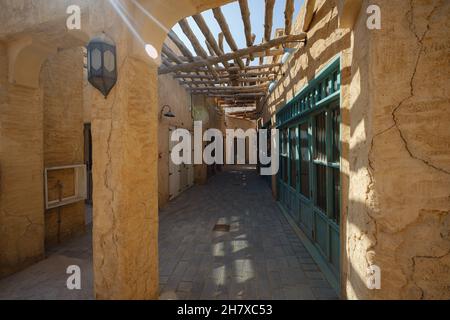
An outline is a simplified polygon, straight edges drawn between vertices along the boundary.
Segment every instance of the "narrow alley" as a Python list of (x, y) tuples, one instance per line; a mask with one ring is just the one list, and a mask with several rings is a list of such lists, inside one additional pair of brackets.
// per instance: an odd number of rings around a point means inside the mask
[(336, 299), (337, 295), (332, 289), (281, 212), (271, 194), (271, 190), (264, 180), (251, 170), (228, 170), (211, 178), (207, 185), (194, 187), (181, 195), (167, 206), (160, 214), (160, 253), (161, 299)]
[[(160, 299), (338, 299), (336, 295), (280, 211), (266, 182), (252, 170), (226, 170), (211, 178), (206, 185), (193, 187), (168, 204), (160, 213)], [(93, 290), (91, 233), (49, 251), (46, 259), (20, 272), (0, 281), (0, 299), (93, 299)], [(66, 290), (67, 265), (77, 265), (81, 267), (82, 290)]]

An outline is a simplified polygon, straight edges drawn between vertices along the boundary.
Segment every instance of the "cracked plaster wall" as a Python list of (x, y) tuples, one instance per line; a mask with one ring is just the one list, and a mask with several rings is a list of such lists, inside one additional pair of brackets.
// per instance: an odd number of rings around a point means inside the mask
[[(158, 194), (158, 199), (159, 207), (163, 207), (169, 200), (169, 163), (170, 159), (169, 146), (169, 127), (184, 128), (191, 131), (193, 130), (193, 121), (190, 109), (191, 104), (190, 95), (185, 88), (181, 86), (177, 80), (173, 79), (171, 75), (160, 75), (158, 78), (159, 110), (158, 143), (158, 179), (159, 183)], [(161, 117), (160, 112), (164, 105), (169, 105), (176, 118)], [(167, 108), (163, 111), (167, 112)]]
[[(444, 0), (410, 0), (406, 1), (371, 1), (382, 9), (382, 29), (372, 33), (370, 48), (370, 110), (367, 116), (371, 118), (366, 144), (368, 151), (368, 167), (364, 169), (369, 177), (365, 202), (368, 218), (366, 231), (360, 235), (368, 241), (365, 255), (368, 262), (380, 265), (382, 272), (382, 289), (370, 292), (363, 290), (354, 290), (353, 297), (420, 299), (450, 299), (450, 125), (450, 92), (448, 88), (450, 69), (450, 44), (448, 36), (449, 29), (450, 3)], [(350, 258), (360, 274), (364, 271), (360, 253), (351, 253)], [(356, 247), (355, 241), (349, 240), (349, 247)]]
[(43, 116), (42, 95), (40, 89), (32, 89), (10, 84), (7, 79), (8, 73), (8, 61), (5, 44), (0, 41), (0, 194), (0, 278), (24, 268), (43, 258), (44, 252), (44, 234), (43, 155)]
[[(62, 50), (48, 59), (41, 69), (41, 82), (43, 86), (44, 121), (44, 167), (84, 164), (83, 109), (83, 54), (82, 47)], [(83, 200), (75, 203), (61, 207), (61, 222), (60, 239), (63, 241), (85, 232), (85, 205)], [(57, 245), (58, 231), (58, 209), (50, 209), (45, 212), (45, 245)], [(68, 195), (73, 195), (72, 181), (74, 177), (73, 172), (68, 171), (60, 181), (65, 182), (64, 188), (68, 191)], [(49, 189), (56, 191), (53, 184), (49, 183)]]
[[(342, 296), (352, 299), (448, 299), (450, 295), (450, 217), (450, 121), (449, 104), (450, 44), (448, 39), (450, 8), (449, 1), (430, 0), (398, 1), (363, 1), (362, 9), (353, 31), (338, 29), (336, 1), (316, 1), (316, 12), (309, 31), (307, 47), (300, 50), (284, 68), (285, 75), (269, 99), (265, 109), (264, 122), (268, 120), (308, 82), (336, 54), (341, 53), (342, 86), (341, 90), (342, 126), (342, 157), (341, 161), (342, 199), (341, 253), (342, 261), (341, 282)], [(366, 26), (366, 9), (371, 3), (381, 7), (382, 29), (369, 31)], [(366, 273), (370, 264), (381, 266), (382, 290), (367, 290)], [(297, 21), (295, 30), (299, 30), (301, 21)]]

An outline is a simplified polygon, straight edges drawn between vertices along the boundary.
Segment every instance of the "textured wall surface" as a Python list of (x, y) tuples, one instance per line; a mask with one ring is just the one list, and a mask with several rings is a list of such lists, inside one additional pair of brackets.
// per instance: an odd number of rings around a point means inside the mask
[[(158, 77), (158, 87), (159, 99), (158, 114), (159, 118), (158, 135), (159, 144), (158, 151), (159, 155), (158, 166), (158, 192), (159, 206), (163, 207), (169, 199), (169, 162), (170, 158), (169, 149), (169, 127), (184, 128), (193, 131), (193, 122), (191, 112), (191, 100), (190, 95), (185, 88), (181, 86), (177, 80), (173, 79), (171, 75), (162, 75)], [(176, 118), (161, 117), (161, 111), (164, 105), (169, 105)], [(168, 111), (167, 107), (164, 112)]]
[[(83, 55), (82, 48), (75, 48), (62, 51), (48, 59), (42, 68), (41, 79), (43, 87), (44, 121), (44, 167), (50, 167), (83, 164), (84, 160), (83, 115)], [(71, 238), (85, 232), (85, 206), (83, 201), (55, 209), (47, 210), (45, 214), (45, 245), (57, 244), (58, 234), (61, 241)], [(69, 179), (62, 190), (73, 189)], [(62, 225), (58, 226), (58, 210), (60, 211)], [(49, 185), (50, 192), (54, 191), (55, 183)], [(74, 177), (73, 171), (67, 173), (68, 178)]]
[[(270, 98), (264, 117), (266, 121), (313, 77), (327, 61), (337, 54), (341, 54), (342, 83), (341, 94), (342, 122), (342, 225), (341, 230), (342, 264), (341, 284), (344, 296), (353, 299), (378, 298), (382, 299), (397, 298), (413, 299), (450, 298), (449, 274), (450, 270), (449, 214), (450, 208), (450, 164), (449, 89), (449, 44), (448, 40), (450, 4), (446, 1), (381, 1), (363, 1), (362, 11), (352, 33), (338, 29), (336, 1), (316, 1), (316, 13), (309, 31), (307, 47), (300, 50), (288, 64), (285, 75)], [(371, 4), (380, 5), (382, 17), (382, 29), (370, 31), (366, 26), (366, 8)], [(382, 274), (382, 290), (368, 290), (366, 285), (367, 269), (370, 264), (380, 265)], [(297, 31), (301, 21), (297, 21)]]
[(118, 49), (118, 81), (107, 100), (98, 92), (92, 93), (92, 133), (94, 153), (93, 172), (94, 223), (93, 234), (95, 294), (98, 299), (154, 299), (158, 297), (158, 176), (157, 168), (158, 158), (158, 95), (156, 66), (129, 55), (127, 43), (130, 39), (125, 26), (111, 20), (107, 32), (114, 34)]
[[(343, 183), (343, 291), (350, 298), (449, 298), (449, 202), (450, 178), (448, 60), (449, 2), (445, 0), (363, 1), (363, 13), (369, 4), (378, 4), (382, 11), (382, 30), (370, 31), (365, 27), (365, 13), (361, 15), (353, 33), (337, 29), (337, 11), (334, 0), (318, 0), (307, 46), (299, 51), (286, 67), (284, 76), (269, 101), (265, 120), (290, 99), (336, 54), (342, 53), (343, 155), (342, 159)], [(158, 107), (156, 70), (134, 56), (129, 33), (111, 8), (98, 0), (89, 15), (93, 30), (106, 30), (118, 40), (120, 76), (118, 85), (107, 101), (99, 95), (93, 95), (94, 183), (94, 259), (97, 298), (156, 298), (158, 290), (157, 219), (157, 193)], [(39, 259), (43, 253), (44, 224), (43, 215), (42, 169), (44, 165), (44, 125), (42, 99), (40, 91), (6, 84), (6, 49), (0, 45), (1, 197), (0, 276)], [(21, 31), (36, 24), (63, 17), (67, 2), (46, 1), (42, 3), (9, 0), (0, 4), (0, 21), (5, 21), (0, 36)], [(158, 19), (170, 27), (179, 19), (225, 1), (192, 0), (180, 2), (180, 10), (173, 10), (174, 1), (161, 2), (143, 1)], [(159, 47), (166, 35), (141, 13), (143, 38)], [(382, 290), (370, 291), (365, 287), (366, 268), (373, 262), (382, 268)]]
[[(157, 206), (158, 118), (157, 79), (156, 65), (146, 56), (142, 43), (134, 38), (108, 1), (50, 1), (31, 2), (23, 0), (13, 1), (7, 0), (0, 3), (0, 16), (2, 23), (0, 39), (27, 30), (39, 31), (44, 24), (46, 32), (59, 34), (65, 31), (66, 8), (68, 4), (81, 4), (84, 8), (89, 7), (88, 18), (83, 14), (84, 30), (89, 36), (105, 31), (115, 39), (118, 47), (119, 82), (107, 100), (97, 94), (92, 94), (92, 124), (94, 155), (94, 261), (96, 297), (105, 299), (130, 298), (158, 298), (158, 260), (157, 245), (158, 233)], [(9, 199), (2, 191), (2, 228), (18, 232), (11, 232), (12, 238), (1, 237), (6, 246), (24, 246), (21, 257), (10, 257), (1, 250), (6, 260), (25, 260), (36, 252), (43, 252), (43, 242), (27, 239), (37, 231), (44, 238), (42, 180), (43, 156), (43, 111), (39, 91), (13, 87), (9, 93), (10, 102), (6, 111), (2, 110), (2, 153), (7, 150), (8, 155), (2, 158), (2, 172), (5, 167), (10, 172), (8, 165), (16, 160), (14, 168), (18, 168), (17, 161), (26, 156), (27, 160), (20, 174), (14, 174), (14, 183), (7, 174), (2, 174), (2, 184), (23, 186), (22, 179), (28, 179), (27, 187), (12, 193)], [(171, 27), (181, 18), (203, 11), (210, 7), (224, 3), (229, 0), (181, 0), (163, 1), (142, 1), (145, 8), (167, 27)], [(133, 19), (140, 27), (139, 33), (144, 41), (160, 48), (167, 35), (157, 24), (143, 13), (132, 9)], [(10, 205), (18, 194), (27, 197), (19, 204), (25, 207), (20, 216), (16, 216), (16, 210), (10, 210), (16, 203)], [(27, 223), (19, 225), (12, 220), (23, 220)], [(22, 111), (20, 122), (15, 118)], [(46, 33), (43, 38), (50, 40)], [(14, 134), (14, 139), (7, 139)]]
[[(349, 297), (354, 298), (368, 297), (379, 298), (429, 299), (450, 299), (450, 92), (448, 84), (450, 79), (450, 44), (448, 36), (449, 30), (450, 2), (441, 0), (414, 0), (405, 3), (394, 1), (370, 1), (379, 5), (382, 11), (382, 29), (371, 33), (368, 76), (370, 80), (369, 87), (361, 87), (360, 96), (369, 95), (370, 101), (366, 108), (366, 113), (359, 127), (365, 127), (366, 138), (358, 154), (368, 154), (361, 160), (357, 160), (357, 152), (350, 151), (353, 156), (351, 162), (359, 165), (351, 167), (351, 172), (362, 172), (363, 179), (351, 178), (350, 186), (357, 183), (360, 190), (366, 187), (365, 197), (361, 193), (349, 201), (361, 203), (349, 208), (348, 250), (350, 262), (354, 269), (349, 279)], [(382, 271), (382, 289), (369, 292), (365, 288), (355, 286), (359, 275), (364, 274), (365, 269), (364, 256), (368, 263), (379, 265)]]
[(43, 170), (43, 116), (42, 99), (40, 90), (11, 85), (7, 80), (8, 71), (7, 64), (6, 46), (0, 42), (0, 130), (1, 134), (0, 147), (0, 277), (5, 276), (21, 269), (43, 258), (44, 253)]
[[(220, 131), (225, 132), (225, 124), (224, 115), (220, 111), (214, 98), (209, 98), (203, 95), (192, 95), (192, 103), (193, 115), (194, 121), (201, 121), (203, 131), (212, 128), (222, 130)], [(194, 179), (196, 184), (205, 184), (208, 179), (208, 165), (204, 164), (194, 166)], [(203, 142), (203, 147), (204, 149), (207, 143)], [(212, 166), (209, 167), (212, 169)]]
[[(336, 56), (340, 55), (341, 67), (341, 82), (342, 138), (341, 181), (342, 187), (341, 220), (345, 221), (348, 199), (348, 178), (350, 174), (348, 167), (348, 143), (350, 132), (349, 115), (346, 111), (349, 109), (352, 71), (351, 67), (353, 50), (352, 32), (347, 29), (339, 29), (337, 1), (329, 0), (318, 0), (315, 5), (316, 11), (307, 33), (308, 41), (306, 46), (300, 45), (300, 49), (284, 64), (282, 74), (278, 79), (278, 85), (268, 99), (264, 109), (263, 124), (272, 119), (272, 123), (276, 123), (276, 112), (294, 97), (302, 89)], [(300, 32), (303, 24), (302, 18), (305, 7), (303, 6), (294, 26), (294, 32)], [(341, 276), (342, 296), (345, 296), (346, 279), (345, 272)], [(343, 222), (341, 228), (341, 243), (345, 243), (346, 228)], [(277, 193), (276, 188), (277, 184), (275, 178), (272, 182), (273, 194)], [(357, 48), (362, 52), (366, 52), (366, 48)], [(342, 252), (345, 252), (345, 245), (342, 245)], [(358, 90), (359, 82), (353, 90)], [(345, 257), (342, 262), (346, 262)], [(345, 270), (345, 266), (341, 269)]]

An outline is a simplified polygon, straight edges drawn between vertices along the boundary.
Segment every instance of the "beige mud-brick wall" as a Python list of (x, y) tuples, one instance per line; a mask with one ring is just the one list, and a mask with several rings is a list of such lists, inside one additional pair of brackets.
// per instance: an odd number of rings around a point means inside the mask
[[(415, 0), (410, 2), (392, 1), (369, 1), (382, 9), (382, 29), (370, 32), (368, 71), (360, 75), (370, 77), (370, 87), (361, 88), (360, 96), (370, 95), (370, 101), (366, 106), (364, 121), (360, 123), (359, 132), (367, 136), (360, 146), (353, 146), (367, 160), (360, 160), (351, 172), (361, 171), (365, 177), (357, 182), (356, 177), (350, 181), (350, 185), (359, 183), (359, 189), (368, 191), (350, 200), (361, 203), (349, 208), (348, 232), (350, 261), (353, 271), (349, 278), (348, 295), (353, 298), (450, 299), (450, 92), (449, 88), (450, 74), (450, 49), (449, 31), (450, 2), (442, 0)], [(355, 286), (358, 282), (357, 277), (364, 274), (367, 265), (364, 258), (380, 267), (382, 272), (382, 290), (368, 291), (363, 285)], [(357, 29), (365, 30), (364, 21), (360, 21)]]
[[(342, 214), (341, 241), (343, 265), (341, 277), (343, 296), (353, 299), (384, 298), (446, 298), (450, 297), (449, 219), (450, 203), (449, 92), (448, 87), (449, 75), (448, 26), (449, 3), (445, 1), (414, 1), (410, 2), (376, 1), (363, 1), (362, 10), (353, 32), (338, 29), (334, 1), (316, 1), (316, 13), (309, 30), (307, 47), (299, 50), (285, 68), (286, 74), (270, 98), (264, 117), (264, 122), (289, 100), (336, 54), (341, 53), (342, 86), (341, 91), (342, 125)], [(363, 13), (370, 4), (378, 4), (382, 11), (382, 29), (370, 31), (366, 26), (367, 15)], [(374, 263), (382, 268), (382, 290), (368, 290), (366, 284), (367, 267)]]
[[(247, 130), (251, 129), (255, 129), (256, 131), (256, 121), (252, 120), (239, 118), (231, 116), (226, 116), (225, 119), (226, 129), (235, 130), (240, 129), (244, 131), (244, 134)], [(245, 149), (246, 155), (245, 153), (245, 158), (246, 164), (249, 164), (250, 149), (249, 140), (250, 139), (246, 138)], [(226, 140), (226, 136), (224, 133), (224, 160), (226, 163), (227, 151)]]
[(44, 250), (43, 153), (43, 114), (41, 93), (40, 89), (32, 89), (13, 85), (8, 82), (8, 61), (5, 43), (0, 42), (0, 167), (0, 277), (6, 276), (23, 268), (43, 258)]
[[(271, 120), (274, 125), (276, 112), (294, 97), (304, 87), (316, 76), (319, 71), (329, 63), (331, 59), (335, 57), (343, 51), (350, 48), (351, 42), (351, 33), (347, 30), (338, 29), (338, 13), (335, 0), (317, 0), (314, 18), (307, 33), (308, 41), (306, 46), (301, 45), (298, 51), (294, 53), (282, 68), (281, 76), (277, 78), (278, 82), (277, 86), (267, 100), (263, 114), (263, 124)], [(295, 22), (292, 33), (296, 34), (302, 32), (301, 27), (303, 22), (302, 17), (305, 7), (302, 6), (301, 11)]]
[[(83, 52), (81, 47), (61, 51), (47, 60), (42, 67), (41, 80), (43, 87), (44, 121), (44, 167), (50, 167), (83, 164), (84, 160), (83, 115)], [(46, 245), (52, 245), (57, 243), (58, 235), (58, 210), (60, 210), (61, 220), (59, 240), (63, 241), (85, 232), (85, 207), (84, 200), (58, 208), (46, 210), (45, 215), (45, 239)], [(66, 197), (74, 194), (73, 182), (74, 170), (66, 170), (59, 179), (64, 184), (63, 191)], [(58, 194), (56, 184), (58, 179), (52, 179), (49, 184), (49, 194)]]
[[(192, 104), (194, 121), (201, 121), (203, 130), (202, 137), (205, 130), (212, 128), (218, 129), (225, 133), (225, 122), (223, 114), (218, 109), (216, 101), (214, 98), (210, 98), (203, 95), (192, 95)], [(200, 165), (195, 165), (194, 170), (194, 175), (195, 183), (200, 184), (206, 184), (208, 177), (208, 166), (204, 163)], [(203, 146), (202, 153), (207, 143), (203, 142)]]
[[(158, 79), (159, 107), (159, 126), (158, 128), (159, 134), (158, 138), (159, 142), (158, 153), (159, 151), (158, 170), (158, 177), (159, 185), (158, 192), (159, 206), (162, 207), (169, 201), (169, 163), (170, 159), (169, 146), (169, 127), (183, 128), (192, 131), (193, 129), (193, 123), (191, 111), (191, 102), (190, 95), (185, 88), (181, 86), (177, 80), (173, 79), (171, 75), (160, 75)], [(161, 111), (164, 105), (170, 106), (172, 112), (176, 118), (169, 118), (161, 115)], [(163, 112), (168, 112), (167, 106)]]

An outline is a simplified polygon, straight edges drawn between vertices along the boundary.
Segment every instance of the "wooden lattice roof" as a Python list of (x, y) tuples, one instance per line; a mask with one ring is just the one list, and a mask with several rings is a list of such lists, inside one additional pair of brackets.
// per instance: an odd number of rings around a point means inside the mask
[[(256, 36), (252, 32), (252, 28), (247, 0), (239, 0), (247, 48), (238, 48), (225, 17), (220, 7), (212, 9), (214, 17), (220, 27), (222, 32), (215, 37), (201, 14), (193, 15), (193, 19), (206, 39), (206, 51), (192, 30), (187, 19), (181, 19), (179, 25), (194, 49), (196, 55), (195, 57), (174, 31), (170, 31), (168, 36), (181, 55), (172, 50), (170, 46), (164, 44), (162, 52), (162, 64), (159, 70), (159, 74), (171, 74), (175, 78), (193, 94), (203, 94), (217, 99), (218, 107), (230, 110), (236, 109), (235, 115), (256, 119), (258, 113), (257, 106), (259, 101), (267, 96), (269, 85), (280, 71), (282, 64), (277, 62), (285, 52), (284, 48), (293, 47), (296, 43), (306, 41), (306, 33), (291, 34), (294, 9), (294, 0), (286, 0), (285, 15), (285, 28), (281, 35), (272, 40), (273, 15), (275, 0), (265, 0), (264, 37), (260, 44), (255, 44)], [(223, 44), (226, 40), (232, 52), (225, 53)], [(264, 57), (272, 57), (271, 63), (264, 64)], [(259, 58), (259, 65), (251, 65), (252, 60)]]

